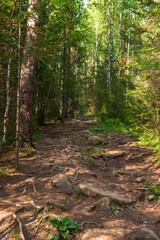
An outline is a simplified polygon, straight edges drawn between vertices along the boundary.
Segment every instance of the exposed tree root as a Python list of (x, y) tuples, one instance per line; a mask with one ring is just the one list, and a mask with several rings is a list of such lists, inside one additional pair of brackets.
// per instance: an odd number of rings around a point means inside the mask
[(157, 203), (154, 207), (154, 209), (156, 209), (160, 206), (160, 202), (158, 205)]
[(19, 225), (20, 235), (22, 239), (23, 240), (25, 240), (25, 237), (23, 231), (23, 227), (22, 223), (17, 215), (14, 213), (13, 216), (15, 218)]
[(1, 220), (4, 221), (3, 225), (5, 224), (6, 220), (10, 217), (12, 217), (16, 220), (9, 228), (10, 229), (6, 229), (0, 236), (0, 240), (1, 239), (7, 235), (8, 234), (14, 229), (15, 225), (16, 222), (17, 221), (19, 225), (20, 230), (20, 234), (23, 240), (25, 240), (22, 227), (22, 224), (20, 220), (17, 216), (16, 213), (25, 208), (23, 207), (25, 206), (21, 206), (18, 208), (12, 213), (6, 217), (5, 217)]
[(27, 191), (27, 187), (26, 185), (22, 193), (21, 192), (21, 196), (25, 194)]
[(53, 164), (51, 168), (48, 173), (52, 173), (57, 167), (57, 164)]
[(103, 226), (97, 223), (93, 222), (92, 222), (85, 221), (81, 223), (81, 225), (82, 229), (84, 225), (87, 224), (92, 224), (96, 225), (101, 228), (103, 228)]

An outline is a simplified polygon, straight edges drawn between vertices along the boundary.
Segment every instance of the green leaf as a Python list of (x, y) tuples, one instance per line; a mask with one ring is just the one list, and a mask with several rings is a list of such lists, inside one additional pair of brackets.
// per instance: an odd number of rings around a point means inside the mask
[(58, 228), (59, 226), (59, 221), (56, 219), (50, 219), (49, 222), (53, 227)]
[(71, 219), (71, 217), (69, 216), (65, 217), (60, 219), (63, 224), (64, 225), (68, 225), (70, 223)]
[(61, 237), (59, 236), (61, 235), (57, 234), (53, 236), (53, 240), (57, 240)]
[(66, 226), (70, 229), (76, 229), (77, 227), (78, 226), (74, 223), (70, 223)]
[(60, 231), (64, 231), (68, 228), (65, 226), (60, 226), (59, 229)]
[(54, 236), (50, 235), (47, 237), (47, 240), (57, 240), (61, 237), (60, 236), (59, 234), (55, 234)]
[(36, 209), (37, 212), (39, 213), (44, 210), (44, 206), (41, 207)]
[(69, 235), (69, 231), (67, 230), (63, 232), (61, 232), (61, 235), (65, 238)]

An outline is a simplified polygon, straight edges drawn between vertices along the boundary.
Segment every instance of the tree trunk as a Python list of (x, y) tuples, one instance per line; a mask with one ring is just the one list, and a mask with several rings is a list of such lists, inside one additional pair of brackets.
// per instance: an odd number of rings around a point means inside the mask
[(6, 87), (7, 98), (6, 101), (6, 105), (4, 117), (3, 128), (3, 135), (2, 144), (3, 146), (6, 142), (7, 132), (7, 127), (9, 116), (10, 100), (10, 82), (11, 66), (12, 57), (14, 50), (14, 46), (12, 32), (13, 34), (13, 26), (12, 24), (13, 18), (15, 11), (17, 0), (15, 0), (14, 3), (13, 9), (11, 14), (10, 23), (10, 31), (11, 45), (11, 49), (8, 62), (7, 76)]
[(25, 45), (23, 55), (23, 62), (21, 66), (20, 92), (20, 147), (31, 146), (32, 146), (32, 120), (33, 106), (34, 84), (34, 73), (36, 62), (35, 52), (33, 50), (33, 46), (35, 46), (37, 37), (37, 34), (34, 30), (38, 24), (38, 0), (29, 0), (28, 11), (27, 28), (27, 32)]
[(107, 0), (108, 15), (108, 86), (110, 90), (111, 80), (111, 31), (110, 16), (110, 10), (109, 1)]
[(18, 76), (17, 93), (17, 104), (16, 121), (16, 168), (18, 168), (19, 160), (19, 118), (20, 102), (20, 82), (21, 66), (21, 0), (20, 1), (19, 5), (20, 3), (19, 9), (20, 13), (19, 14), (19, 28), (18, 45)]

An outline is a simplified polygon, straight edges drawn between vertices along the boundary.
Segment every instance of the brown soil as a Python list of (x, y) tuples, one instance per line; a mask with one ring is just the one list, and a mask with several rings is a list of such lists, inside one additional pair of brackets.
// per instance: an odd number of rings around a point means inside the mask
[[(98, 228), (107, 229), (112, 236), (117, 236), (113, 239), (125, 240), (129, 240), (135, 231), (141, 227), (150, 227), (160, 238), (160, 204), (157, 203), (156, 195), (153, 201), (148, 201), (146, 196), (145, 181), (159, 183), (160, 171), (159, 166), (151, 163), (154, 158), (152, 154), (152, 149), (136, 145), (128, 135), (110, 132), (102, 133), (90, 132), (89, 128), (95, 128), (94, 119), (90, 117), (78, 117), (80, 118), (67, 120), (65, 125), (60, 124), (47, 124), (44, 128), (42, 137), (35, 142), (37, 151), (28, 156), (21, 157), (21, 170), (17, 171), (11, 167), (9, 176), (0, 178), (0, 234), (10, 231), (0, 238), (3, 239), (23, 239), (19, 237), (19, 228), (15, 227), (12, 213), (22, 206), (24, 207), (15, 213), (20, 221), (24, 235), (26, 240), (45, 240), (49, 234), (53, 235), (56, 231), (48, 222), (47, 215), (57, 217), (71, 216), (73, 221), (77, 221), (79, 224), (83, 223), (83, 230), (72, 238), (78, 240), (82, 238), (83, 234), (86, 229)], [(104, 208), (98, 204), (99, 197), (88, 197), (76, 191), (79, 183), (92, 183), (106, 186), (109, 191), (117, 191), (121, 194), (131, 198), (136, 202), (130, 206), (126, 206), (120, 209), (114, 204), (111, 209)], [(53, 189), (51, 182), (51, 178), (59, 173), (63, 173), (69, 178), (73, 188), (72, 194), (68, 194), (58, 189)], [(54, 207), (38, 214), (36, 210), (37, 206), (46, 206), (49, 201), (59, 202), (64, 208)], [(105, 143), (95, 147), (89, 143), (87, 138), (92, 135), (95, 135), (105, 139)], [(10, 166), (15, 159), (9, 155), (2, 158), (0, 164), (1, 170), (6, 163)], [(124, 174), (118, 174), (114, 170), (126, 173)]]

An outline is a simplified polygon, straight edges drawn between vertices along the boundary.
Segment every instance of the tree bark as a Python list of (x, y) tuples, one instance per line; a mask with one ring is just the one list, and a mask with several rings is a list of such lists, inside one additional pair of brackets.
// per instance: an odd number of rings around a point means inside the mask
[(38, 0), (29, 0), (28, 11), (27, 28), (27, 32), (25, 45), (23, 53), (23, 62), (21, 66), (20, 92), (20, 147), (31, 146), (32, 146), (32, 119), (33, 107), (34, 85), (34, 73), (36, 62), (36, 58), (33, 46), (35, 46), (37, 38), (37, 34), (35, 30), (36, 26), (38, 26), (39, 19), (38, 18)]
[(8, 62), (7, 76), (6, 87), (6, 91), (7, 95), (5, 111), (4, 117), (3, 128), (3, 133), (2, 146), (6, 143), (7, 131), (7, 126), (9, 117), (10, 101), (10, 82), (11, 66), (12, 56), (14, 51), (15, 45), (14, 47), (12, 32), (13, 34), (13, 23), (12, 25), (13, 18), (15, 11), (17, 0), (15, 0), (14, 3), (13, 9), (11, 14), (10, 23), (10, 31), (11, 45), (11, 49)]
[(16, 168), (18, 168), (19, 160), (19, 118), (20, 114), (19, 116), (20, 104), (20, 82), (21, 66), (21, 8), (22, 8), (21, 4), (21, 0), (20, 0), (19, 13), (19, 28), (18, 45), (18, 76), (17, 93), (17, 104), (16, 121)]

